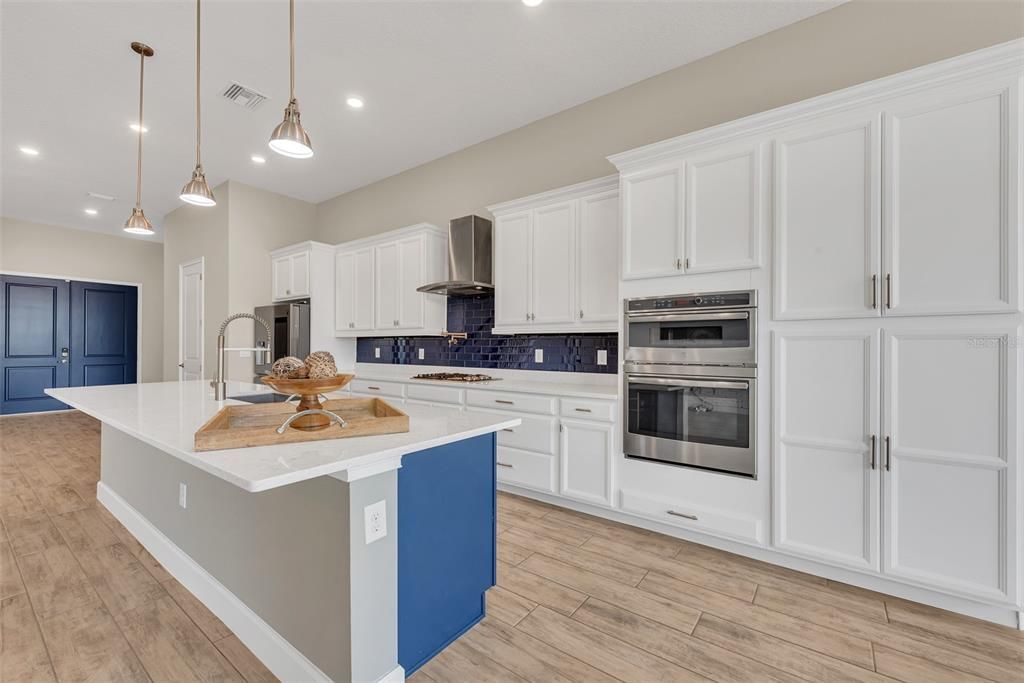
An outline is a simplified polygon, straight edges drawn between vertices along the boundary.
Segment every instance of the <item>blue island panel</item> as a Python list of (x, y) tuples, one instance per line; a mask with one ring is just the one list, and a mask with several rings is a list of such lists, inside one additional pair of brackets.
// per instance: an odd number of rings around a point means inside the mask
[(483, 618), (485, 610), (485, 592), (496, 582), (496, 537), (495, 435), (491, 433), (404, 456), (398, 474), (398, 659), (408, 676)]

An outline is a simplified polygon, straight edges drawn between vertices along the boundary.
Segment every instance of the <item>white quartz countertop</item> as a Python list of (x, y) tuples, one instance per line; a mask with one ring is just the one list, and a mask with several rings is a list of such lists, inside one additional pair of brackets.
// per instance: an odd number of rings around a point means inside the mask
[[(48, 394), (114, 428), (153, 446), (202, 470), (251, 492), (262, 491), (327, 475), (349, 480), (397, 468), (403, 455), (516, 426), (521, 422), (519, 418), (479, 413), (461, 413), (457, 410), (415, 405), (399, 406), (410, 418), (410, 431), (406, 433), (337, 439), (214, 451), (196, 452), (193, 447), (195, 432), (224, 405), (242, 405), (239, 401), (216, 402), (208, 381), (186, 381), (53, 389), (46, 390)], [(268, 387), (240, 382), (228, 382), (228, 396), (270, 392)]]
[(519, 372), (490, 381), (472, 382), (462, 382), (412, 379), (416, 374), (439, 372), (456, 372), (495, 375), (497, 371), (475, 368), (449, 367), (443, 368), (406, 365), (395, 365), (360, 363), (354, 371), (358, 379), (401, 382), (412, 384), (423, 384), (470, 389), (550, 395), (565, 398), (583, 398), (603, 400), (616, 400), (619, 384), (615, 375), (603, 376), (600, 381), (571, 381), (577, 378), (555, 379), (551, 375), (570, 375), (574, 373), (540, 372)]

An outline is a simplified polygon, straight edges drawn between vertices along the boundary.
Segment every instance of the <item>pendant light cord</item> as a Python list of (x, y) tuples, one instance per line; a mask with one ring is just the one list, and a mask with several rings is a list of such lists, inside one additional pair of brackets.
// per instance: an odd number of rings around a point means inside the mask
[(201, 138), (200, 85), (200, 61), (201, 57), (200, 48), (201, 25), (200, 16), (200, 4), (201, 0), (196, 0), (196, 168), (201, 167)]
[(143, 126), (143, 98), (144, 78), (145, 50), (140, 51), (140, 89), (138, 127), (139, 125), (138, 140), (137, 174), (136, 208), (141, 210), (141, 186), (142, 172)]
[(290, 30), (289, 34), (290, 48), (290, 102), (295, 102), (295, 11), (295, 0), (290, 0)]

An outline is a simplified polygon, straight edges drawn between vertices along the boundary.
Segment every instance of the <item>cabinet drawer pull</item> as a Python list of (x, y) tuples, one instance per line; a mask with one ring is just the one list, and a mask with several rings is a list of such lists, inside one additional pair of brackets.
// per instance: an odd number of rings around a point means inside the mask
[(891, 443), (890, 436), (887, 435), (885, 438), (885, 467), (886, 471), (891, 471)]
[(676, 268), (677, 270), (681, 270), (683, 266), (682, 260), (681, 258), (677, 258), (676, 263)]
[(697, 521), (698, 517), (694, 515), (679, 512), (672, 510), (666, 510), (667, 514), (678, 517), (685, 518), (690, 520)]
[(891, 310), (892, 306), (892, 278), (891, 273), (886, 273), (886, 308)]
[(876, 437), (873, 433), (870, 437), (870, 469), (875, 470), (877, 466), (876, 457)]
[(514, 405), (514, 401), (507, 400), (495, 399), (495, 403), (509, 405)]
[(505, 432), (513, 433), (516, 431), (512, 428), (503, 428), (502, 431)]
[(367, 386), (367, 389), (371, 390), (375, 390), (379, 391), (380, 389), (380, 387), (376, 386)]
[(511, 469), (515, 466), (511, 464), (499, 461), (495, 464), (497, 464), (497, 466)]
[(877, 274), (872, 274), (871, 279), (872, 301), (872, 309), (878, 309)]
[(576, 413), (577, 412), (586, 413), (592, 413), (592, 410), (588, 408), (575, 408)]

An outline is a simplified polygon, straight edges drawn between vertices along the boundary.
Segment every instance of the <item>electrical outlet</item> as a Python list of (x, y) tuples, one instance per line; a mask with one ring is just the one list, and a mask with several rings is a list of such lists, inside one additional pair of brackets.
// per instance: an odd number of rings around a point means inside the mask
[(375, 346), (374, 351), (375, 358), (380, 358), (381, 356), (380, 348)]
[(418, 359), (420, 360), (424, 360), (425, 358), (425, 351), (423, 348), (419, 348), (418, 351)]
[(597, 365), (602, 366), (606, 366), (608, 361), (607, 354), (607, 350), (603, 349), (599, 349), (597, 352)]
[(364, 508), (365, 526), (365, 543), (368, 545), (386, 536), (387, 530), (386, 501), (381, 500)]
[(535, 349), (535, 363), (543, 363), (544, 354), (542, 349)]
[(179, 506), (184, 509), (187, 508), (187, 485), (183, 482), (179, 482), (178, 502)]

